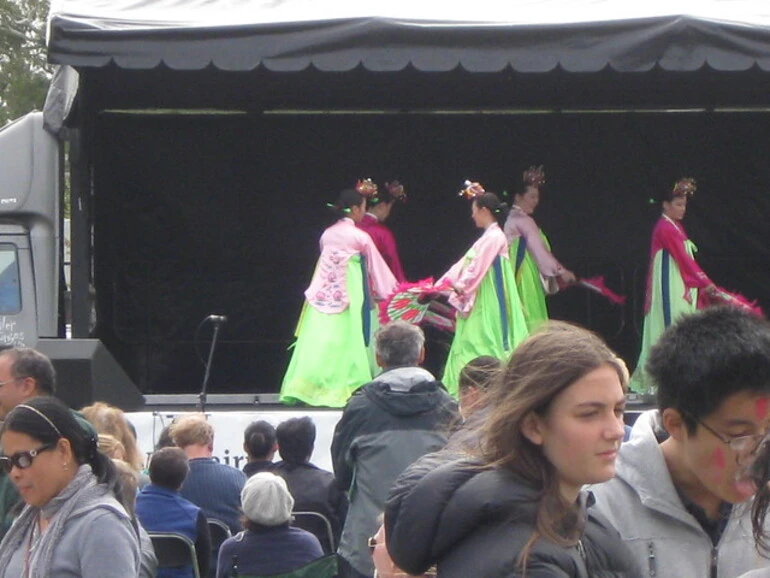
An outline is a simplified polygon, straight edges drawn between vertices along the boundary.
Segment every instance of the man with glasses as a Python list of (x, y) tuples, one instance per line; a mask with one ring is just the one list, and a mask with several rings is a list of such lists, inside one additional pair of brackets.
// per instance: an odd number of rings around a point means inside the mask
[(55, 370), (49, 358), (43, 354), (31, 348), (19, 347), (11, 347), (0, 350), (0, 420), (4, 420), (7, 414), (18, 405), (30, 399), (43, 395), (53, 395), (55, 390)]
[[(17, 406), (35, 397), (55, 394), (55, 370), (49, 358), (36, 350), (24, 347), (6, 347), (0, 350), (0, 420), (4, 420), (8, 413)], [(14, 509), (21, 498), (7, 475), (0, 473), (0, 538), (5, 535), (13, 520)]]
[(746, 504), (756, 491), (746, 470), (768, 429), (770, 414), (770, 323), (736, 308), (719, 307), (685, 317), (665, 332), (649, 355), (646, 370), (657, 387), (658, 410), (643, 413), (635, 423), (629, 440), (621, 447), (614, 480), (592, 487), (599, 510), (614, 524), (634, 555), (642, 575), (663, 578), (734, 578), (752, 569), (770, 565), (770, 561), (757, 555), (751, 533), (750, 509)]

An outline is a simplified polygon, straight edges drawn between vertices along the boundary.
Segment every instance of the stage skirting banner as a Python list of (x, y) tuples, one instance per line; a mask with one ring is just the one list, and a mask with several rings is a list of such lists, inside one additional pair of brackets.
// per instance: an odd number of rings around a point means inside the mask
[[(321, 468), (332, 471), (330, 449), (335, 426), (341, 415), (340, 410), (288, 411), (280, 411), (238, 412), (234, 411), (222, 412), (208, 412), (207, 416), (215, 431), (213, 458), (223, 463), (242, 469), (247, 460), (243, 447), (243, 431), (253, 421), (264, 420), (276, 426), (283, 421), (291, 418), (307, 416), (311, 417), (316, 425), (317, 433), (314, 453), (310, 461)], [(131, 423), (135, 426), (139, 445), (144, 454), (149, 457), (164, 427), (170, 424), (176, 416), (185, 413), (157, 412), (135, 412), (126, 414)], [(281, 459), (276, 453), (275, 460)]]

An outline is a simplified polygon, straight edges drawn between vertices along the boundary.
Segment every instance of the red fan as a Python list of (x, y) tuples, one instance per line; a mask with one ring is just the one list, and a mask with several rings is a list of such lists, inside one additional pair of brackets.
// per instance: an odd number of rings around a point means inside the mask
[(614, 292), (605, 285), (604, 279), (601, 275), (596, 277), (588, 278), (578, 278), (574, 284), (566, 286), (559, 285), (563, 289), (572, 286), (579, 286), (590, 290), (596, 292), (615, 304), (624, 304), (627, 298)]
[(399, 285), (393, 294), (380, 303), (380, 320), (383, 324), (398, 319), (417, 325), (425, 323), (446, 331), (453, 332), (455, 328), (455, 309), (437, 300), (443, 293), (451, 289), (451, 285), (445, 284), (434, 286), (432, 277), (413, 283), (403, 283)]

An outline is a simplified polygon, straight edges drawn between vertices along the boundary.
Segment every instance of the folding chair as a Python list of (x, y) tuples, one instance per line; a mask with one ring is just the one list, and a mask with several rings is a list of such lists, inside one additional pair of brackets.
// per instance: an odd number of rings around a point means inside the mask
[(176, 568), (188, 566), (192, 566), (194, 578), (201, 578), (199, 571), (195, 547), (194, 543), (187, 537), (177, 533), (148, 532), (152, 542), (158, 562), (158, 568)]
[(266, 576), (260, 576), (244, 574), (239, 573), (236, 560), (230, 575), (233, 578), (336, 578), (338, 569), (337, 554), (330, 554), (315, 560), (298, 569), (288, 573)]
[(311, 511), (294, 511), (292, 514), (294, 521), (293, 525), (297, 527), (312, 533), (319, 539), (325, 554), (335, 553), (337, 545), (334, 536), (332, 525), (329, 519), (324, 515), (320, 513)]
[(231, 536), (231, 532), (229, 526), (224, 522), (220, 520), (212, 518), (207, 519), (207, 524), (209, 531), (211, 543), (211, 560), (209, 578), (215, 578), (216, 576), (217, 563), (219, 550), (223, 542)]

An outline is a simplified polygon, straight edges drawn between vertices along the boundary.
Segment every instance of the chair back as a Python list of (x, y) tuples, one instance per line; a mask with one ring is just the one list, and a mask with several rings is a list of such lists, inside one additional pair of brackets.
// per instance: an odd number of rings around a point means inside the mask
[(158, 563), (158, 568), (176, 568), (180, 567), (191, 566), (194, 578), (200, 578), (195, 546), (192, 540), (185, 536), (175, 533), (153, 532), (148, 532), (153, 545)]
[(291, 572), (267, 576), (259, 576), (239, 573), (237, 567), (237, 561), (234, 566), (231, 574), (232, 578), (337, 578), (338, 566), (337, 554), (330, 554), (315, 560)]
[(229, 526), (223, 521), (213, 518), (207, 518), (207, 524), (210, 536), (211, 548), (211, 558), (212, 562), (210, 571), (209, 578), (216, 578), (217, 563), (219, 550), (223, 542), (232, 536)]
[(212, 518), (207, 519), (207, 523), (210, 535), (212, 551), (217, 552), (223, 542), (231, 536), (231, 532), (229, 526), (224, 522), (220, 520)]
[(318, 512), (308, 511), (294, 511), (292, 513), (294, 526), (307, 531), (313, 534), (318, 538), (323, 550), (325, 554), (330, 554), (336, 552), (337, 545), (335, 539), (331, 522), (326, 516)]

